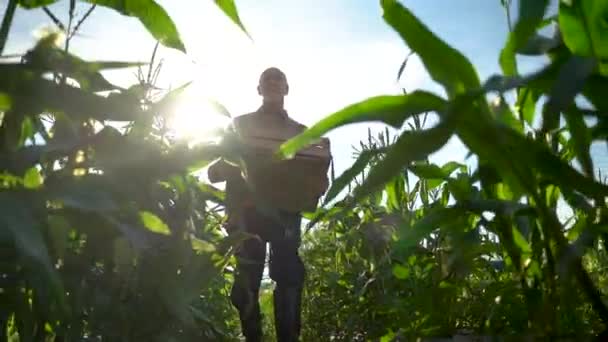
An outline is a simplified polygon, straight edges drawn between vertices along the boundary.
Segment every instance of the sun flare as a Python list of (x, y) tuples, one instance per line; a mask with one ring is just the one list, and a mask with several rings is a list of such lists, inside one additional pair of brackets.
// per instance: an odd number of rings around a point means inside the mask
[(223, 114), (215, 108), (210, 100), (193, 98), (193, 96), (186, 96), (179, 101), (169, 124), (170, 128), (178, 139), (188, 140), (190, 144), (217, 139), (220, 133), (230, 122), (230, 118)]

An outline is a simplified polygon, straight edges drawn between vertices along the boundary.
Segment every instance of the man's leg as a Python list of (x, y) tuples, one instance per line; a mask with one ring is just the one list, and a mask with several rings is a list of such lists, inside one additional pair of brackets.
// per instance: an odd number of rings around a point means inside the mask
[(300, 245), (300, 225), (301, 219), (299, 215), (286, 215), (282, 227), (277, 227), (272, 237), (271, 243), (270, 276), (276, 283), (276, 287), (274, 291), (274, 298), (275, 324), (276, 334), (279, 342), (287, 342), (298, 341), (300, 330), (300, 313), (301, 297), (305, 274), (305, 269), (297, 251)]
[(237, 261), (235, 279), (231, 293), (231, 298), (232, 304), (236, 307), (239, 312), (242, 330), (247, 342), (257, 342), (262, 340), (262, 330), (261, 315), (258, 297), (260, 285), (264, 269), (265, 255), (265, 243), (258, 239), (250, 238), (240, 246), (240, 250), (236, 253)]

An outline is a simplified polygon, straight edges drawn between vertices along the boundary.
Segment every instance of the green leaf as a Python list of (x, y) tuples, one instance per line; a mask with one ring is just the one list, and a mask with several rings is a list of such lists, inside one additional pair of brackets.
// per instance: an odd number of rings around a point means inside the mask
[(34, 189), (39, 188), (42, 184), (42, 178), (40, 174), (38, 169), (35, 167), (31, 167), (33, 168), (28, 169), (25, 174), (24, 177), (24, 184), (25, 188), (30, 189)]
[(165, 46), (179, 50), (186, 53), (185, 47), (180, 38), (177, 28), (168, 14), (163, 8), (153, 0), (84, 0), (84, 1), (113, 9), (124, 15), (138, 18), (151, 35), (158, 41)]
[(220, 103), (219, 102), (212, 99), (210, 99), (209, 102), (216, 112), (226, 117), (231, 118), (232, 116), (225, 106)]
[(534, 121), (534, 117), (536, 113), (536, 104), (540, 96), (538, 91), (534, 88), (528, 87), (518, 89), (518, 96), (516, 104), (516, 110), (519, 114), (520, 119), (522, 119), (531, 126)]
[(521, 0), (519, 3), (519, 18), (513, 30), (510, 34), (504, 47), (501, 52), (499, 60), (504, 74), (510, 76), (517, 74), (517, 69), (515, 56), (515, 52), (525, 47), (543, 20), (544, 15), (549, 2), (548, 0)]
[(512, 232), (513, 239), (516, 246), (520, 249), (522, 253), (527, 254), (531, 253), (533, 251), (532, 250), (529, 243), (517, 228), (513, 227)]
[(15, 105), (22, 105), (26, 108), (24, 114), (37, 115), (45, 111), (54, 112), (63, 112), (71, 118), (88, 119), (93, 118), (99, 120), (130, 121), (139, 117), (143, 111), (140, 106), (139, 100), (128, 95), (113, 93), (106, 97), (93, 94), (82, 89), (65, 85), (60, 85), (39, 76), (28, 70), (26, 66), (19, 64), (0, 64), (0, 72), (3, 76), (0, 80), (0, 91), (8, 94), (13, 98)]
[(382, 0), (383, 18), (401, 37), (409, 47), (413, 51), (418, 55), (433, 79), (444, 86), (449, 97), (451, 98), (458, 94), (463, 93), (467, 90), (479, 88), (480, 84), (476, 71), (464, 55), (441, 40), (433, 33), (406, 8), (396, 0)]
[(374, 149), (372, 150), (365, 150), (361, 152), (354, 164), (349, 168), (342, 173), (339, 177), (334, 180), (326, 195), (324, 200), (324, 204), (328, 204), (332, 200), (346, 187), (353, 182), (358, 175), (367, 167), (372, 159), (380, 154), (385, 152), (385, 149)]
[[(42, 295), (51, 289), (53, 297), (48, 300), (58, 301), (64, 310), (64, 301), (62, 284), (53, 266), (42, 234), (41, 223), (37, 220), (36, 215), (32, 210), (34, 198), (25, 198), (9, 192), (2, 192), (0, 195), (0, 207), (3, 211), (0, 215), (0, 230), (8, 231), (15, 243), (18, 254), (25, 260), (27, 273), (34, 280), (33, 284)], [(44, 277), (42, 279), (38, 278), (40, 276)]]
[(211, 253), (215, 251), (216, 251), (216, 246), (211, 243), (205, 240), (196, 238), (197, 237), (191, 237), (190, 239), (193, 250), (194, 250), (201, 253)]
[(575, 97), (582, 89), (587, 79), (595, 70), (597, 63), (596, 59), (577, 56), (572, 56), (561, 68), (558, 77), (553, 86), (546, 108), (550, 113), (559, 113), (573, 102)]
[(434, 164), (418, 163), (412, 165), (408, 168), (418, 177), (426, 180), (428, 184), (428, 190), (432, 190), (441, 184), (445, 180), (450, 177), (451, 173), (455, 171), (456, 169), (466, 167), (460, 163), (454, 162), (450, 162), (441, 167)]
[(603, 77), (599, 75), (593, 75), (588, 78), (584, 86), (583, 91), (584, 96), (592, 103), (597, 110), (604, 112), (608, 111), (608, 96), (605, 95), (608, 93), (608, 77)]
[(281, 147), (282, 154), (289, 157), (312, 141), (319, 138), (325, 133), (331, 130), (345, 125), (359, 122), (378, 121), (386, 123), (396, 128), (400, 128), (405, 120), (417, 114), (434, 111), (443, 111), (446, 101), (431, 93), (423, 91), (417, 91), (407, 95), (391, 96), (379, 96), (370, 98), (361, 102), (350, 105), (337, 112), (326, 117), (302, 133), (284, 143)]
[(121, 88), (112, 84), (103, 77), (99, 71), (103, 70), (135, 67), (144, 65), (146, 63), (102, 61), (88, 62), (61, 49), (44, 39), (39, 40), (35, 47), (25, 55), (26, 66), (37, 71), (57, 72), (72, 78), (78, 82), (81, 88), (95, 92), (102, 91), (116, 90)]
[(152, 213), (148, 211), (140, 211), (139, 215), (141, 220), (145, 227), (149, 229), (150, 231), (166, 235), (168, 235), (171, 233), (169, 228), (159, 217)]
[(18, 0), (17, 3), (22, 7), (29, 9), (50, 5), (58, 1), (56, 0)]
[(11, 109), (12, 105), (12, 101), (11, 97), (7, 94), (5, 93), (0, 93), (0, 112), (7, 111)]
[(407, 131), (403, 132), (397, 141), (389, 149), (385, 157), (372, 168), (363, 183), (355, 189), (355, 197), (359, 198), (370, 194), (408, 166), (413, 161), (424, 159), (430, 154), (436, 151), (445, 145), (453, 133), (453, 125), (446, 120), (441, 122), (436, 126), (428, 130), (412, 131)]
[(49, 238), (52, 248), (54, 252), (58, 258), (64, 258), (65, 252), (69, 246), (68, 236), (70, 228), (70, 224), (63, 216), (57, 215), (50, 215), (48, 218), (48, 226)]
[(245, 28), (239, 16), (236, 5), (235, 6), (234, 0), (214, 0), (215, 4), (222, 10), (224, 14), (230, 18), (233, 22), (235, 24), (251, 39), (251, 37)]
[(559, 10), (559, 27), (565, 43), (573, 54), (588, 57), (595, 57), (599, 59), (604, 59), (608, 57), (608, 27), (606, 24), (608, 13), (608, 1), (604, 0), (578, 0), (574, 1), (560, 1)]
[(392, 271), (393, 275), (398, 279), (402, 279), (400, 280), (406, 279), (409, 277), (410, 273), (409, 269), (399, 264), (395, 264), (397, 265), (393, 266)]
[(446, 208), (439, 207), (426, 212), (424, 216), (411, 227), (402, 227), (401, 234), (397, 243), (397, 248), (399, 251), (404, 252), (417, 245), (420, 241), (422, 239), (427, 236), (433, 231), (441, 228), (447, 224), (451, 224), (455, 222), (464, 215), (466, 215), (466, 212), (459, 208), (450, 207)]
[(583, 170), (588, 177), (593, 177), (595, 170), (593, 165), (593, 161), (591, 157), (590, 149), (592, 141), (590, 131), (586, 125), (583, 114), (573, 109), (565, 112), (565, 116), (569, 131), (572, 137), (573, 145), (576, 152), (576, 158), (581, 164)]

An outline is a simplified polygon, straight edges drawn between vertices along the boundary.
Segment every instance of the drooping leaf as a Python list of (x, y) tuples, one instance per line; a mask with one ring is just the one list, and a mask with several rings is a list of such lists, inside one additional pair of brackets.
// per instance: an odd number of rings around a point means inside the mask
[(240, 18), (238, 12), (237, 8), (233, 0), (214, 0), (215, 4), (221, 9), (224, 14), (232, 20), (234, 24), (236, 24), (251, 40), (251, 37), (247, 31)]
[(171, 232), (168, 226), (157, 216), (155, 214), (148, 211), (140, 211), (139, 215), (142, 222), (146, 228), (153, 232), (163, 234), (168, 236)]
[(512, 76), (517, 74), (517, 69), (515, 55), (516, 52), (526, 46), (530, 39), (536, 31), (539, 25), (542, 21), (549, 2), (548, 0), (519, 0), (519, 15), (518, 20), (513, 30), (510, 34), (504, 47), (501, 52), (499, 60), (504, 74), (508, 76)]
[(431, 93), (423, 91), (417, 91), (410, 94), (395, 96), (379, 96), (370, 98), (361, 102), (350, 105), (339, 111), (326, 117), (302, 133), (284, 143), (281, 147), (281, 153), (285, 156), (291, 156), (301, 148), (320, 137), (325, 133), (333, 129), (349, 124), (360, 122), (378, 121), (386, 123), (396, 128), (400, 127), (404, 121), (414, 115), (426, 112), (437, 111), (442, 111), (445, 105), (445, 101), (439, 97)]
[(420, 160), (444, 146), (453, 133), (453, 128), (451, 123), (446, 120), (441, 122), (436, 126), (427, 130), (415, 131), (407, 131), (401, 134), (398, 140), (390, 148), (387, 152), (385, 157), (372, 168), (363, 183), (355, 189), (355, 198), (360, 198), (372, 193), (406, 167), (413, 161)]
[(432, 78), (443, 86), (450, 98), (467, 90), (479, 88), (480, 84), (476, 71), (464, 55), (441, 40), (433, 33), (408, 9), (403, 6), (396, 0), (382, 0), (383, 18), (401, 37), (413, 52), (417, 54)]
[(113, 9), (123, 15), (138, 18), (151, 35), (158, 41), (165, 46), (179, 50), (185, 53), (186, 49), (180, 37), (176, 26), (166, 11), (154, 0), (83, 0), (90, 3), (95, 4)]

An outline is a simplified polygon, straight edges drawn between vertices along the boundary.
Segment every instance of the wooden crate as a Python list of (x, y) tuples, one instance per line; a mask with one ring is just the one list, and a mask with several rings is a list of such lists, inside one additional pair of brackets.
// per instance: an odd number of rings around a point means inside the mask
[(328, 182), (327, 173), (331, 157), (329, 142), (326, 138), (301, 150), (292, 159), (282, 160), (275, 157), (276, 152), (282, 143), (294, 135), (289, 132), (278, 130), (268, 130), (264, 132), (256, 131), (239, 134), (245, 143), (245, 151), (244, 156), (246, 168), (245, 172), (247, 180), (254, 190), (256, 194), (275, 207), (292, 212), (309, 211), (315, 211), (319, 198), (327, 188)]

